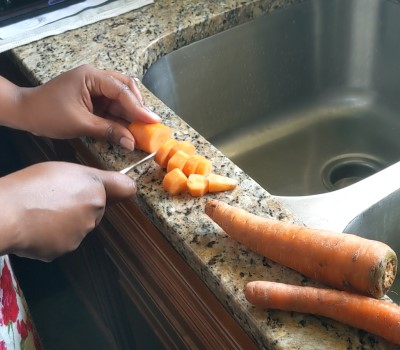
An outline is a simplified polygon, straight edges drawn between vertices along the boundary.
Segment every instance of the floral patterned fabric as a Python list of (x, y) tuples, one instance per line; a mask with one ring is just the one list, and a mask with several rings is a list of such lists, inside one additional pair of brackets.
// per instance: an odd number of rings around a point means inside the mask
[(41, 349), (40, 342), (30, 317), (25, 299), (21, 290), (17, 282), (8, 256), (0, 256), (0, 343), (0, 350), (12, 350), (16, 349), (27, 350), (36, 350)]

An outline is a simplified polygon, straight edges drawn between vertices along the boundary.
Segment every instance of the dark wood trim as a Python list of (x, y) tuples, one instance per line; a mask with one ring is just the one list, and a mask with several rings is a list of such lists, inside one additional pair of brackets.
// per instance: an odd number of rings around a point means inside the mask
[[(183, 259), (159, 231), (132, 201), (127, 201), (121, 204), (109, 207), (106, 211), (105, 218), (114, 230), (114, 234), (102, 235), (102, 239), (109, 255), (116, 265), (121, 273), (121, 285), (132, 301), (145, 317), (152, 328), (167, 348), (178, 348), (249, 349), (257, 349), (257, 347), (247, 334), (188, 264)], [(91, 153), (78, 141), (73, 141), (74, 147), (82, 163), (93, 166), (100, 166)]]

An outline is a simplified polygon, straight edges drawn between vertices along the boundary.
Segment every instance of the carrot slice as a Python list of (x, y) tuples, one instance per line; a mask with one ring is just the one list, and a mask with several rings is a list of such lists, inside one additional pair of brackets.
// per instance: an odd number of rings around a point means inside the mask
[(181, 171), (183, 169), (186, 163), (190, 157), (191, 156), (181, 150), (178, 150), (169, 160), (167, 166), (167, 172), (169, 172), (174, 169), (178, 167)]
[(186, 191), (187, 187), (187, 178), (183, 172), (178, 168), (175, 168), (169, 172), (165, 175), (163, 180), (162, 185), (165, 190), (172, 195), (177, 195)]
[(154, 160), (160, 167), (165, 168), (166, 168), (168, 163), (169, 157), (168, 157), (171, 150), (178, 142), (177, 140), (170, 138), (172, 139), (167, 140), (157, 151), (155, 155)]
[(195, 154), (191, 156), (186, 163), (183, 169), (184, 174), (187, 176), (191, 175), (189, 174), (194, 174), (199, 163), (204, 157), (198, 154)]
[(170, 151), (169, 155), (167, 156), (170, 158), (179, 150), (181, 150), (190, 155), (193, 155), (195, 152), (196, 151), (195, 146), (188, 141), (178, 141)]
[(191, 174), (188, 178), (187, 183), (187, 187), (190, 194), (194, 197), (200, 197), (204, 195), (208, 192), (208, 180), (204, 175), (196, 174)]
[(321, 316), (327, 317), (359, 329), (366, 331), (384, 338), (390, 342), (400, 345), (400, 306), (393, 303), (388, 300), (379, 300), (365, 296), (332, 289), (319, 288), (304, 286), (287, 285), (282, 283), (266, 281), (254, 281), (246, 284), (244, 293), (247, 300), (252, 304), (258, 307), (266, 309), (277, 309), (292, 312), (308, 313)]
[(210, 174), (212, 169), (212, 162), (208, 159), (204, 157), (203, 157), (196, 168), (195, 172), (196, 174), (200, 174), (206, 176)]
[(156, 152), (166, 141), (172, 137), (172, 132), (171, 128), (163, 124), (159, 123), (146, 123), (137, 121), (128, 125), (129, 130), (135, 138), (135, 142), (136, 148), (140, 149), (146, 152), (151, 153)]
[(234, 179), (220, 175), (212, 173), (211, 172), (208, 176), (209, 186), (209, 192), (214, 193), (212, 192), (217, 192), (233, 190), (237, 185), (237, 181)]

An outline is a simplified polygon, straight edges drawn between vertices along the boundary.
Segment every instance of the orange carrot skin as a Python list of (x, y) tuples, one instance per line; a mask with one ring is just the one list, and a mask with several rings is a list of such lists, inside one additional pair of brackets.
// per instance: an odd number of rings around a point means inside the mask
[(151, 153), (156, 152), (166, 141), (172, 137), (172, 129), (165, 125), (160, 123), (146, 123), (137, 121), (128, 125), (129, 130), (135, 138), (135, 144), (136, 148), (140, 149), (146, 152)]
[(240, 208), (233, 207), (223, 202), (215, 200), (209, 200), (206, 204), (205, 213), (222, 228), (231, 237), (255, 252), (272, 260), (295, 270), (317, 281), (338, 289), (356, 292), (380, 298), (387, 292), (393, 283), (397, 270), (397, 257), (394, 251), (384, 243), (367, 239), (354, 235), (314, 229), (266, 218), (252, 214)]
[(330, 289), (325, 289), (310, 287), (288, 285), (281, 283), (265, 281), (254, 281), (247, 284), (244, 291), (246, 299), (252, 304), (258, 307), (268, 309), (277, 309), (285, 311), (307, 313), (327, 317), (351, 326), (379, 336), (395, 344), (400, 344), (400, 306), (397, 305), (387, 300), (380, 300), (361, 295)]

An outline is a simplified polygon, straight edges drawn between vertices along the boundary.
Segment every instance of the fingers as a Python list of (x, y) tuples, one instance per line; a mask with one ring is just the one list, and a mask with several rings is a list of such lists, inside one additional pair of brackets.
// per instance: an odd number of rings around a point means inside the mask
[(133, 78), (123, 74), (116, 71), (111, 71), (99, 70), (101, 75), (104, 75), (104, 77), (110, 76), (127, 86), (137, 99), (140, 105), (144, 107), (144, 101), (135, 78)]
[(112, 202), (130, 198), (135, 195), (137, 190), (135, 182), (128, 176), (121, 174), (117, 172), (109, 171), (100, 171), (102, 180), (106, 191), (107, 200)]
[(131, 151), (135, 149), (135, 141), (133, 136), (128, 129), (116, 121), (96, 116), (87, 111), (88, 115), (87, 118), (84, 119), (86, 123), (86, 130), (83, 132), (85, 135), (93, 137), (97, 139), (106, 140), (112, 143), (120, 145), (122, 147)]
[(117, 111), (113, 111), (115, 114), (128, 120), (129, 121), (138, 120), (151, 123), (160, 122), (160, 117), (145, 106), (137, 84), (134, 79), (117, 72), (104, 71), (93, 68), (95, 70), (87, 75), (87, 85), (91, 94), (98, 96), (104, 96), (114, 101), (118, 101), (123, 110)]

